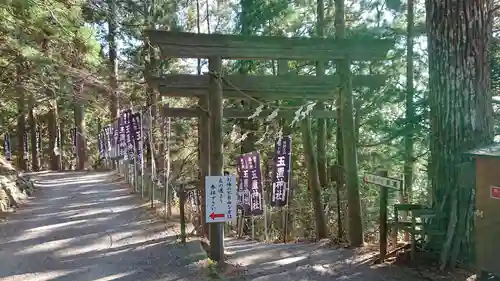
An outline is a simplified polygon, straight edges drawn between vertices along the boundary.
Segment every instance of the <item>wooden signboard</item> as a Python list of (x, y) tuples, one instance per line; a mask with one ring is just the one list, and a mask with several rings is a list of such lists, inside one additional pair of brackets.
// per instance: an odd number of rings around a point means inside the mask
[(379, 219), (380, 229), (380, 242), (379, 246), (380, 250), (379, 262), (382, 263), (385, 259), (387, 251), (387, 240), (388, 226), (387, 222), (388, 216), (387, 210), (388, 202), (388, 198), (389, 188), (399, 190), (401, 190), (402, 186), (402, 180), (390, 178), (387, 171), (380, 171), (377, 175), (369, 174), (365, 174), (364, 179), (365, 183), (369, 183), (381, 186), (380, 201), (380, 215)]
[(402, 186), (402, 180), (386, 177), (370, 174), (365, 174), (364, 179), (365, 183), (370, 183), (385, 187), (392, 188), (392, 189), (401, 190)]

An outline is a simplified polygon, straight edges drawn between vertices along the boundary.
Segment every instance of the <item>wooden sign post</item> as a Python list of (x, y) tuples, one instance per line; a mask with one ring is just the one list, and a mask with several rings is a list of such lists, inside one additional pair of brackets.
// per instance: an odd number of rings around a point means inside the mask
[(402, 180), (393, 179), (388, 177), (388, 171), (380, 171), (376, 175), (366, 174), (364, 178), (365, 183), (371, 183), (377, 185), (381, 187), (380, 202), (380, 215), (379, 219), (380, 229), (380, 255), (379, 262), (382, 263), (385, 259), (387, 251), (387, 242), (388, 226), (387, 222), (388, 218), (387, 208), (388, 204), (388, 198), (389, 188), (400, 190), (402, 184)]

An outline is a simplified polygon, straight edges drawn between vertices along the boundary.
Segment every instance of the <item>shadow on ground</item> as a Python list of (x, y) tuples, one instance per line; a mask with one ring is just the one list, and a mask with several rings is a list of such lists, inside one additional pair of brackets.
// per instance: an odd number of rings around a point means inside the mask
[(460, 280), (447, 276), (436, 276), (432, 278), (417, 269), (387, 264), (379, 265), (371, 265), (376, 252), (369, 249), (353, 249), (324, 247), (317, 244), (268, 244), (252, 241), (239, 240), (231, 238), (225, 241), (229, 264), (234, 265), (226, 270), (226, 276), (231, 280), (276, 281), (321, 281), (342, 280), (365, 281), (419, 281), (442, 280)]
[(33, 280), (40, 281), (47, 280), (90, 281), (119, 280), (123, 281), (156, 280), (174, 281), (187, 280), (203, 280), (196, 262), (204, 258), (203, 252), (195, 241), (182, 245), (178, 244), (173, 225), (168, 225), (155, 219), (141, 208), (136, 195), (130, 193), (130, 189), (109, 183), (112, 177), (110, 173), (73, 172), (71, 173), (47, 173), (30, 175), (36, 182), (37, 190), (34, 198), (9, 218), (8, 222), (0, 223), (0, 280), (26, 281)]

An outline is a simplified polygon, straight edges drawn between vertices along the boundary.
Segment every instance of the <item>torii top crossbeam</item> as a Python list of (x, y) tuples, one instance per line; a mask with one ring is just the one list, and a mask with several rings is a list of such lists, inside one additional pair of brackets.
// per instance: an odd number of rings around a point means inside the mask
[(205, 58), (216, 56), (226, 59), (256, 59), (312, 60), (322, 60), (347, 59), (363, 61), (385, 59), (388, 51), (394, 44), (394, 40), (386, 39), (376, 39), (363, 36), (351, 37), (346, 39), (289, 37), (267, 36), (248, 36), (238, 35), (204, 34), (155, 30), (146, 30), (151, 45), (159, 46), (163, 57), (188, 58)]

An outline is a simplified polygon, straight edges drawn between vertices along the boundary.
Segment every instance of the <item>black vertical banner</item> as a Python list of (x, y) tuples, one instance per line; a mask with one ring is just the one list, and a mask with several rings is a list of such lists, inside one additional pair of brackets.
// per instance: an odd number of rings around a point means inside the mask
[(282, 207), (288, 204), (288, 199), (290, 187), (291, 159), (291, 149), (292, 141), (290, 136), (284, 136), (284, 137), (276, 139), (275, 144), (275, 151), (273, 171), (272, 179), (272, 183), (271, 206), (278, 207)]
[(118, 148), (119, 146), (118, 154), (121, 160), (125, 156), (126, 148), (127, 147), (126, 142), (126, 122), (127, 110), (123, 110), (120, 114), (118, 125), (119, 135), (119, 139)]
[(72, 152), (74, 157), (78, 156), (77, 155), (77, 129), (74, 127), (70, 129), (72, 145)]
[(113, 147), (112, 142), (113, 144), (113, 133), (112, 126), (109, 126), (105, 127), (105, 128), (107, 140), (106, 145), (107, 143), (107, 158), (110, 159), (111, 159), (112, 155), (112, 151)]
[(238, 178), (237, 189), (237, 208), (242, 211), (243, 214), (246, 215), (250, 214), (251, 205), (250, 200), (251, 189), (248, 183), (248, 171), (246, 165), (247, 159), (245, 159), (244, 155), (240, 155), (236, 157), (237, 167)]
[(39, 157), (40, 159), (41, 157), (41, 151), (42, 145), (41, 141), (42, 141), (41, 137), (40, 128), (37, 127), (36, 132), (36, 148), (35, 148)]
[(127, 110), (126, 112), (125, 121), (125, 125), (126, 145), (126, 153), (127, 157), (129, 160), (133, 159), (134, 154), (133, 133), (133, 126), (132, 121), (133, 115), (132, 110)]
[(98, 143), (99, 155), (99, 159), (101, 160), (105, 159), (106, 156), (105, 153), (106, 148), (105, 143), (105, 133), (106, 132), (102, 131), (98, 133)]
[(113, 137), (111, 147), (112, 147), (111, 152), (111, 157), (113, 160), (117, 160), (118, 156), (118, 147), (119, 137), (118, 124), (119, 124), (118, 120), (115, 120), (111, 126), (111, 132)]
[(25, 132), (23, 138), (23, 150), (24, 154), (23, 156), (24, 160), (28, 160), (29, 149), (28, 140), (28, 134), (29, 133)]
[(238, 196), (238, 202), (237, 206), (244, 211), (244, 215), (248, 215), (248, 210), (251, 215), (255, 216), (262, 215), (264, 211), (263, 200), (262, 177), (260, 162), (260, 155), (257, 151), (241, 155), (240, 154), (237, 158), (238, 167), (237, 167), (239, 179)]
[(143, 147), (143, 139), (141, 139), (141, 131), (142, 121), (141, 116), (143, 115), (139, 112), (138, 112), (134, 114), (133, 114), (132, 118), (133, 132), (133, 136), (135, 143), (135, 157), (136, 155), (137, 164), (141, 164), (142, 159)]
[(103, 136), (104, 148), (104, 155), (105, 159), (109, 159), (110, 155), (109, 155), (111, 147), (111, 129), (109, 126), (105, 126), (102, 131)]
[(10, 138), (9, 133), (5, 133), (4, 136), (4, 147), (3, 145), (4, 151), (4, 155), (7, 161), (11, 161), (12, 160), (11, 149)]

